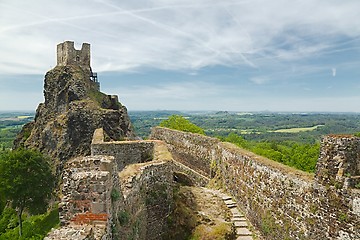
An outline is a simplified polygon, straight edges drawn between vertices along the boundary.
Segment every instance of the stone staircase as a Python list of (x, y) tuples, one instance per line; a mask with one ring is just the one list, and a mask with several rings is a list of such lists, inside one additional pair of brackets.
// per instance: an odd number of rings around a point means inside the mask
[(237, 204), (235, 201), (233, 201), (232, 197), (218, 190), (216, 190), (212, 189), (212, 193), (216, 195), (222, 199), (230, 211), (232, 215), (231, 221), (235, 227), (237, 236), (236, 235), (236, 240), (251, 240), (255, 239), (253, 238), (254, 234), (249, 228), (250, 227), (247, 220), (242, 212), (238, 209)]

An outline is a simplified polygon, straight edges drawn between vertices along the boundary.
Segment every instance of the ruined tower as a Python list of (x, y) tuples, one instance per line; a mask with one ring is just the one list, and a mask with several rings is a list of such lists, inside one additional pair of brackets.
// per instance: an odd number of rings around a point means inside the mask
[(81, 48), (80, 50), (76, 50), (74, 46), (74, 42), (72, 41), (66, 41), (57, 45), (57, 66), (60, 66), (75, 65), (79, 66), (84, 70), (88, 72), (90, 80), (96, 83), (98, 90), (100, 89), (100, 85), (97, 78), (97, 73), (92, 72), (91, 66), (90, 63), (90, 44), (88, 43), (83, 43)]
[(74, 65), (78, 65), (85, 68), (86, 69), (90, 69), (90, 44), (88, 43), (84, 43), (83, 42), (82, 47), (79, 51), (74, 48), (74, 42), (70, 41), (66, 41), (57, 45), (57, 65), (59, 66)]

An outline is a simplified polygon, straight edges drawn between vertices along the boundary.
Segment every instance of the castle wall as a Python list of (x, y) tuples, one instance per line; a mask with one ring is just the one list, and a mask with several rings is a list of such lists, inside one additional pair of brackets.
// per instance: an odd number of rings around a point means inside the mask
[(44, 239), (64, 239), (61, 237), (72, 235), (74, 240), (81, 239), (85, 236), (89, 239), (111, 239), (112, 214), (111, 195), (114, 188), (120, 188), (115, 180), (117, 175), (117, 171), (116, 166), (113, 162), (113, 157), (103, 156), (89, 156), (76, 158), (68, 162), (64, 168), (63, 174), (62, 197), (59, 207), (60, 223), (62, 228), (53, 231)]
[[(313, 175), (296, 170), (246, 151), (228, 143), (222, 143), (216, 140), (201, 135), (181, 132), (163, 128), (153, 128), (151, 138), (165, 141), (174, 155), (178, 157), (178, 160), (189, 166), (194, 165), (193, 170), (199, 170), (209, 176), (214, 176), (218, 183), (232, 195), (236, 198), (240, 206), (244, 207), (244, 211), (251, 222), (260, 229), (266, 239), (360, 239), (360, 189), (351, 188), (347, 185), (326, 184)], [(329, 139), (323, 139), (322, 149), (324, 153), (331, 149), (356, 150), (355, 145), (343, 143), (348, 141), (335, 141), (335, 144), (326, 145)], [(341, 167), (347, 165), (346, 169), (357, 164), (359, 159), (350, 154), (349, 161), (343, 159)], [(317, 172), (332, 172), (319, 170), (327, 166), (331, 170), (331, 164), (321, 164), (325, 162), (333, 162), (326, 156), (325, 160), (320, 158)]]
[(108, 142), (104, 142), (104, 137), (102, 129), (97, 129), (94, 133), (93, 141), (91, 147), (91, 155), (101, 155), (114, 156), (115, 161), (117, 165), (118, 170), (121, 171), (126, 166), (130, 164), (147, 162), (153, 160), (154, 148), (154, 142), (150, 141), (124, 141)]
[(128, 216), (128, 221), (118, 221), (116, 234), (124, 239), (144, 239), (155, 240), (162, 239), (166, 233), (167, 221), (167, 216), (169, 216), (172, 210), (173, 193), (172, 184), (173, 179), (171, 162), (167, 161), (154, 161), (152, 162), (129, 165), (119, 174), (125, 206), (117, 212), (117, 216)]
[[(135, 240), (150, 239), (162, 239), (166, 231), (167, 219), (172, 210), (173, 192), (173, 160), (164, 143), (157, 141), (148, 141), (143, 145), (141, 141), (104, 142), (104, 134), (102, 129), (97, 129), (94, 133), (92, 144), (94, 152), (109, 155), (96, 155), (76, 158), (68, 161), (64, 167), (63, 174), (63, 183), (61, 187), (62, 197), (59, 209), (61, 228), (54, 230), (47, 235), (46, 240), (59, 239), (69, 239), (70, 235), (72, 240), (88, 239), (100, 240), (113, 239), (131, 239)], [(142, 153), (148, 157), (145, 162)], [(123, 161), (124, 157), (128, 160)]]

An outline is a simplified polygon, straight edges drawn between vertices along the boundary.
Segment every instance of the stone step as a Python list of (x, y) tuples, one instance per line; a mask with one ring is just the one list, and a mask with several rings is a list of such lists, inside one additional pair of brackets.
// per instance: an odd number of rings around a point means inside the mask
[(230, 208), (230, 212), (232, 213), (233, 217), (244, 217), (244, 214), (240, 212), (237, 208)]
[(240, 228), (236, 228), (236, 234), (240, 236), (252, 236), (252, 232), (246, 228), (244, 227), (238, 227)]
[(225, 195), (223, 197), (222, 195), (222, 200), (226, 201), (227, 200), (232, 200), (232, 197)]
[(227, 207), (230, 208), (236, 208), (238, 206), (234, 204), (227, 204)]
[(235, 227), (248, 227), (248, 223), (245, 221), (235, 221), (237, 222), (233, 222)]
[(251, 236), (240, 236), (235, 239), (237, 240), (253, 240), (253, 237)]
[(240, 222), (245, 221), (246, 223), (247, 219), (246, 218), (242, 216), (243, 217), (235, 217), (231, 218), (231, 222), (235, 222), (240, 221)]
[(231, 200), (224, 200), (225, 204), (227, 205), (232, 204), (236, 204), (236, 202), (230, 199)]

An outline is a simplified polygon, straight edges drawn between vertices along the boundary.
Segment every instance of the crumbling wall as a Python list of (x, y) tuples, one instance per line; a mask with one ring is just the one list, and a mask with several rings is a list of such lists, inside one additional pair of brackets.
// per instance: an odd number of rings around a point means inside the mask
[[(173, 187), (172, 186), (172, 164), (168, 161), (154, 161), (150, 163), (143, 163), (130, 165), (125, 168), (119, 175), (121, 183), (125, 206), (117, 212), (118, 220), (118, 235), (124, 237), (124, 239), (147, 239), (152, 240), (163, 239), (167, 228), (167, 217), (171, 214), (172, 210)], [(126, 220), (120, 218), (127, 215)]]
[(109, 156), (90, 156), (86, 157), (81, 157), (73, 159), (66, 164), (63, 171), (62, 197), (59, 207), (59, 215), (62, 228), (54, 231), (49, 234), (46, 239), (63, 239), (64, 236), (72, 236), (72, 239), (85, 239), (86, 235), (90, 239), (111, 239), (112, 214), (111, 195), (114, 188), (119, 188), (117, 178), (117, 170), (116, 166), (113, 162), (113, 157)]
[[(210, 140), (206, 137), (197, 134), (185, 133), (163, 128), (155, 128), (152, 132), (152, 138), (165, 141), (173, 152), (178, 153), (179, 158), (186, 152), (195, 163), (193, 169), (195, 170), (202, 169), (209, 173), (216, 172), (215, 177), (224, 188), (236, 198), (251, 222), (261, 230), (266, 239), (360, 239), (360, 216), (359, 212), (360, 196), (360, 190), (345, 184), (325, 184), (317, 179), (323, 178), (306, 173), (288, 167), (239, 148), (232, 144), (219, 142), (215, 139)], [(331, 138), (324, 138), (322, 144), (322, 152), (326, 153), (328, 148), (344, 151), (356, 152), (358, 145), (353, 142), (344, 145), (347, 141), (338, 141)], [(348, 163), (353, 167), (360, 162), (358, 155), (339, 153), (351, 157), (343, 158), (342, 165), (349, 169)], [(321, 156), (316, 172), (323, 173), (321, 169), (325, 166), (334, 166), (330, 164), (325, 164)], [(321, 154), (329, 162), (333, 162), (332, 157), (328, 157), (328, 154)], [(326, 145), (332, 141), (336, 144)], [(187, 159), (179, 159), (184, 163)], [(187, 162), (190, 168), (192, 163)], [(355, 180), (358, 176), (352, 176)]]
[(113, 156), (117, 165), (118, 170), (121, 171), (126, 166), (131, 164), (147, 162), (153, 160), (154, 148), (154, 142), (150, 141), (118, 141), (104, 142), (104, 136), (102, 128), (95, 130), (93, 139), (91, 147), (91, 155), (104, 155)]
[[(93, 135), (93, 152), (107, 154), (76, 158), (67, 162), (63, 171), (62, 197), (59, 209), (61, 228), (50, 232), (46, 239), (72, 239), (76, 240), (85, 239), (103, 240), (110, 239), (130, 239), (134, 240), (153, 239), (163, 239), (167, 226), (167, 217), (172, 213), (173, 189), (173, 160), (164, 143), (160, 141), (145, 141), (146, 147), (142, 145), (143, 141), (104, 142), (103, 130), (99, 129)], [(151, 161), (143, 162), (144, 155), (149, 156)], [(117, 163), (123, 158), (128, 159), (122, 164)]]

